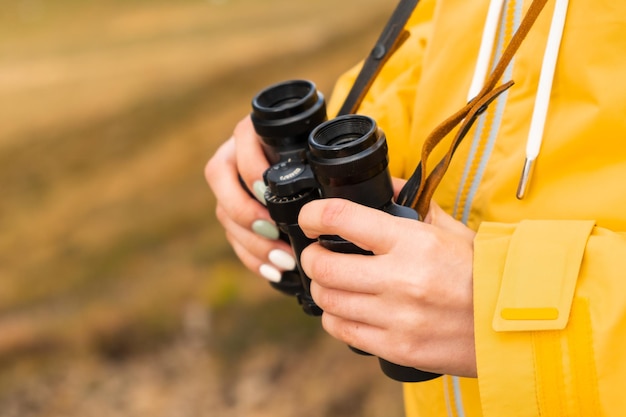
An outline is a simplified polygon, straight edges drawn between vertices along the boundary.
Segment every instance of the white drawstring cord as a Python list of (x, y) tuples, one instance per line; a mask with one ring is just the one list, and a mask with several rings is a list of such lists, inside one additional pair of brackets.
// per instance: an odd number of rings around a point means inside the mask
[(523, 199), (527, 192), (532, 175), (535, 161), (539, 153), (541, 147), (550, 98), (557, 59), (562, 37), (568, 6), (568, 0), (557, 0), (555, 5), (549, 34), (543, 60), (533, 112), (526, 147), (526, 156), (516, 195), (517, 199)]
[(469, 101), (477, 95), (483, 87), (487, 74), (497, 30), (498, 29), (500, 16), (503, 8), (504, 0), (491, 0), (489, 7), (485, 25), (484, 26), (482, 38), (477, 61), (471, 85), (468, 94), (467, 101)]

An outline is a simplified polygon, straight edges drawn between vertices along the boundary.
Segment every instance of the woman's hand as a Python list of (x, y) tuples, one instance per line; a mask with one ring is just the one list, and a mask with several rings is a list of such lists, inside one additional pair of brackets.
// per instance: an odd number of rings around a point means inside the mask
[(348, 344), (397, 364), (432, 372), (464, 376), (476, 376), (473, 322), (472, 269), (474, 232), (452, 218), (433, 203), (425, 222), (396, 217), (383, 212), (340, 199), (316, 200), (306, 205), (300, 213), (299, 224), (309, 237), (315, 238), (321, 235), (338, 235), (366, 250), (373, 252), (375, 256), (334, 253), (315, 242), (303, 252), (301, 260), (304, 270), (312, 279), (311, 292), (315, 301), (324, 311), (322, 323), (328, 333)]
[[(265, 207), (263, 194), (265, 189), (262, 179), (262, 175), (269, 165), (249, 117), (246, 117), (237, 124), (232, 137), (223, 144), (208, 162), (205, 169), (205, 176), (217, 200), (216, 216), (226, 231), (226, 237), (237, 255), (246, 267), (272, 281), (280, 281), (281, 271), (295, 268), (295, 263), (291, 249), (287, 243), (278, 240), (279, 232)], [(239, 175), (249, 190), (255, 194), (256, 200), (240, 184)]]

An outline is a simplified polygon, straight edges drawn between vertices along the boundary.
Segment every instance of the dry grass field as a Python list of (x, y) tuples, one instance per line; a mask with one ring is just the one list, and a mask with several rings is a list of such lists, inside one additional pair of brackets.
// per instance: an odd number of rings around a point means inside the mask
[(318, 320), (304, 316), (294, 301), (278, 294), (239, 265), (214, 218), (214, 200), (203, 178), (203, 165), (248, 109), (251, 97), (263, 86), (288, 78), (309, 78), (327, 95), (336, 76), (365, 56), (394, 4), (384, 0), (357, 0), (300, 2), (291, 0), (91, 0), (2, 0), (0, 18), (0, 417), (208, 416), (215, 417), (401, 416), (400, 386), (382, 376), (374, 359), (359, 357), (321, 332)]

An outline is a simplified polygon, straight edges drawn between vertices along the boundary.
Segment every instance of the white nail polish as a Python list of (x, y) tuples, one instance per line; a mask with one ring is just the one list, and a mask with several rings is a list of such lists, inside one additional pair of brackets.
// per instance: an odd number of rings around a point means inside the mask
[(284, 251), (279, 249), (275, 249), (270, 252), (268, 257), (271, 262), (277, 267), (284, 270), (293, 270), (296, 266), (296, 261), (292, 255)]
[(269, 281), (277, 283), (281, 281), (281, 277), (282, 275), (280, 271), (274, 267), (270, 265), (266, 264), (263, 264), (259, 269), (259, 273), (266, 279)]

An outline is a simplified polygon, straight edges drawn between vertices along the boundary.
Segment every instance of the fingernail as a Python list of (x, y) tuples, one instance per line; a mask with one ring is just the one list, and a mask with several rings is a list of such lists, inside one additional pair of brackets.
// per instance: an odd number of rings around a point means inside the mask
[(253, 191), (256, 197), (262, 204), (266, 205), (265, 194), (267, 187), (263, 181), (258, 180), (253, 183)]
[(267, 264), (262, 264), (259, 269), (259, 272), (263, 277), (269, 281), (277, 283), (281, 281), (281, 277), (282, 275), (280, 271), (272, 266)]
[(269, 221), (265, 220), (256, 220), (252, 225), (252, 230), (257, 234), (268, 239), (273, 240), (277, 240), (279, 237), (279, 231), (277, 227)]
[(296, 266), (296, 261), (292, 255), (284, 251), (279, 249), (275, 249), (270, 252), (268, 257), (271, 262), (277, 267), (284, 270), (293, 270)]

